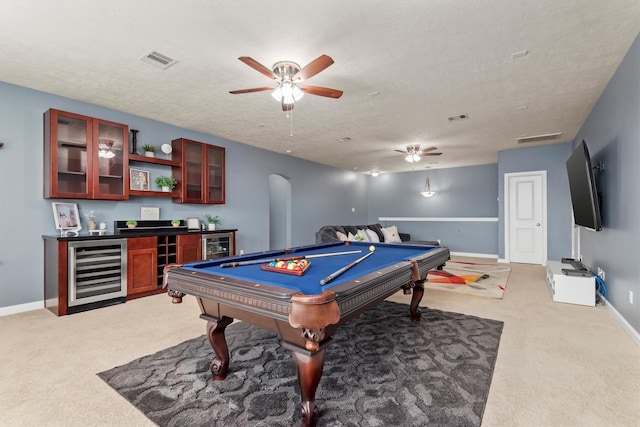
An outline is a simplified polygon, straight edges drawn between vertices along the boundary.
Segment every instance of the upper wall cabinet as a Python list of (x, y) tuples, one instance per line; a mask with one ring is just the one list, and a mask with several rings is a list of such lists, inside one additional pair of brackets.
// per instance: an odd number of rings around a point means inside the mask
[(129, 196), (128, 157), (128, 125), (116, 123), (62, 111), (51, 109), (44, 113), (44, 198), (126, 200)]
[(173, 200), (177, 203), (212, 204), (225, 204), (225, 148), (181, 138), (172, 141), (172, 159), (180, 163), (181, 167), (173, 169), (173, 177), (178, 181), (179, 197)]

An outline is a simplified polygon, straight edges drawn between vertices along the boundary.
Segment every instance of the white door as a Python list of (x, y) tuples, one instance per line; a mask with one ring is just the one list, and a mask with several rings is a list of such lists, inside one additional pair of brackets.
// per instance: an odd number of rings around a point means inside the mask
[(508, 262), (536, 264), (545, 265), (546, 258), (546, 171), (537, 171), (532, 172), (505, 174), (505, 193), (506, 197), (505, 204), (506, 211), (505, 254)]

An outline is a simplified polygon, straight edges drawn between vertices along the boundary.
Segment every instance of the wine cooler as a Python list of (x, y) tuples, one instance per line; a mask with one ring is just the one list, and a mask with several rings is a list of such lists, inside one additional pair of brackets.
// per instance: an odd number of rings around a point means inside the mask
[(68, 247), (69, 272), (68, 281), (68, 305), (70, 311), (79, 311), (86, 305), (95, 306), (101, 303), (124, 302), (127, 291), (127, 239), (115, 239), (114, 240), (69, 242)]
[(234, 240), (233, 233), (210, 233), (206, 234), (202, 234), (202, 254), (203, 260), (211, 260), (235, 255)]

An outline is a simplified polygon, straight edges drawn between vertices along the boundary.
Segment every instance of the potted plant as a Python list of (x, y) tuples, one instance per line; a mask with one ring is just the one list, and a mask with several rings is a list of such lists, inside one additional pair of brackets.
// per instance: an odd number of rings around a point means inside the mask
[(208, 230), (210, 231), (214, 231), (216, 227), (216, 225), (220, 224), (221, 220), (219, 216), (215, 215), (215, 216), (208, 214), (204, 214), (206, 215), (203, 215), (204, 220), (208, 223)]
[(137, 221), (135, 220), (127, 220), (126, 223), (127, 227), (130, 228), (135, 228), (137, 225)]
[(175, 186), (177, 182), (173, 177), (167, 176), (159, 176), (155, 178), (155, 184), (162, 188), (162, 191), (167, 192), (171, 191)]
[(176, 227), (180, 226), (181, 222), (181, 220), (177, 219), (172, 219), (171, 222), (172, 226), (175, 227)]
[(156, 147), (152, 145), (148, 144), (144, 144), (142, 147), (143, 151), (145, 152), (145, 156), (150, 157), (155, 157), (155, 155)]

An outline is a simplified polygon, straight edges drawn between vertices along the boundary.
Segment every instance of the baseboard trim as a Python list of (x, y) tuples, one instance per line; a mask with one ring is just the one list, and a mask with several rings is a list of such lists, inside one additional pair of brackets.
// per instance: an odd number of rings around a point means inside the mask
[(462, 256), (469, 257), (488, 258), (492, 258), (497, 259), (498, 255), (496, 254), (490, 254), (476, 253), (456, 252), (450, 252), (451, 255)]
[(12, 306), (2, 307), (0, 309), (0, 317), (30, 311), (44, 308), (44, 301), (37, 301), (29, 303), (16, 305)]
[(634, 329), (620, 313), (616, 309), (610, 302), (599, 293), (598, 295), (605, 303), (606, 308), (621, 325), (624, 330), (631, 338), (635, 342), (638, 347), (640, 347), (640, 333)]

